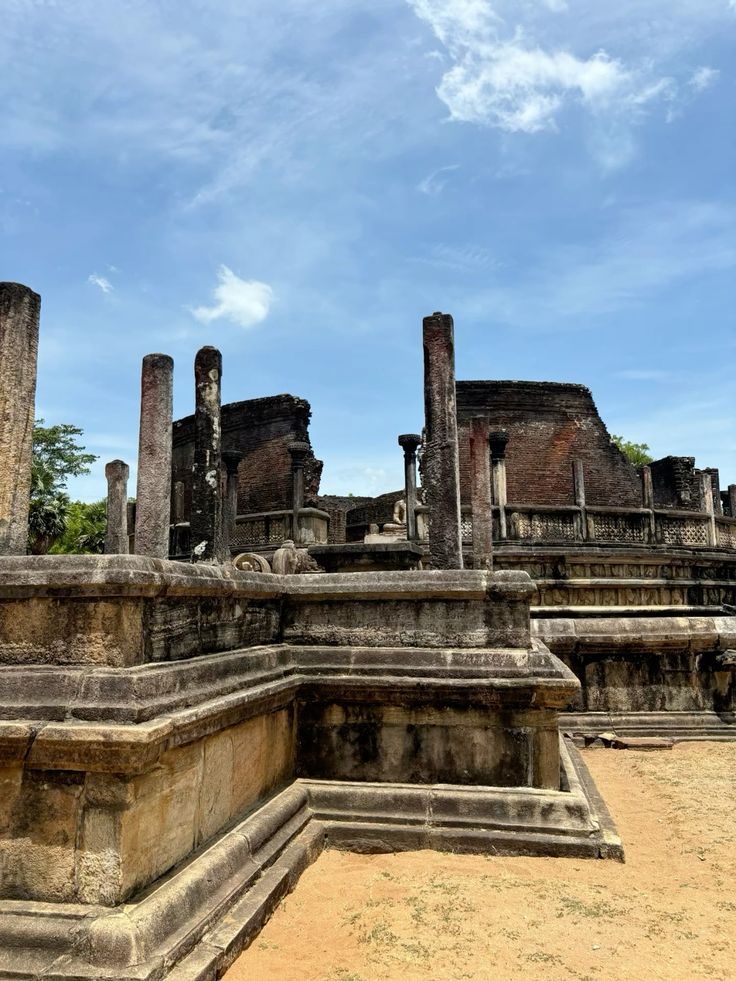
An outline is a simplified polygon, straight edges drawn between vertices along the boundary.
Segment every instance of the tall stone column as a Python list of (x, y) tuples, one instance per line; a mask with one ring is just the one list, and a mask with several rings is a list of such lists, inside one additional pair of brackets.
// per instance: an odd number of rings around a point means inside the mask
[(129, 550), (127, 515), (127, 485), (129, 474), (129, 467), (123, 460), (114, 460), (106, 464), (105, 471), (108, 486), (107, 495), (107, 521), (104, 552), (108, 554), (128, 554)]
[(651, 469), (647, 464), (641, 467), (642, 493), (643, 506), (648, 512), (648, 540), (650, 544), (654, 544), (657, 540), (656, 519), (654, 508), (654, 498), (653, 483)]
[(224, 529), (224, 543), (226, 548), (229, 553), (235, 536), (238, 501), (238, 468), (243, 456), (239, 450), (222, 451), (222, 459), (226, 469), (226, 490), (225, 494), (223, 523)]
[(32, 438), (35, 414), (35, 400), (40, 304), (40, 296), (22, 284), (0, 282), (0, 555), (26, 554), (28, 543), (28, 524), (31, 480)]
[(583, 462), (579, 459), (574, 459), (572, 463), (573, 479), (573, 488), (574, 502), (580, 510), (578, 532), (579, 538), (586, 541), (589, 536), (586, 508), (586, 500)]
[(298, 545), (301, 540), (301, 536), (299, 524), (299, 515), (304, 506), (304, 468), (306, 457), (310, 449), (310, 444), (299, 441), (288, 446), (292, 462), (292, 492), (293, 504), (292, 535), (294, 542)]
[(168, 558), (171, 499), (173, 384), (173, 359), (166, 354), (154, 353), (143, 357), (141, 380), (141, 404), (136, 502), (135, 549), (137, 554), (163, 559)]
[(417, 450), (421, 443), (421, 437), (417, 434), (403, 434), (398, 437), (398, 443), (403, 448), (404, 456), (405, 495), (406, 511), (407, 540), (411, 542), (417, 541), (417, 524), (416, 520), (417, 492), (416, 472)]
[(728, 495), (729, 505), (731, 517), (736, 518), (736, 484), (729, 484), (728, 487)]
[(493, 500), (499, 510), (499, 537), (504, 541), (507, 537), (506, 508), (507, 500), (505, 455), (509, 437), (508, 432), (504, 430), (497, 430), (490, 433), (489, 438), (491, 457), (493, 492)]
[(484, 417), (475, 417), (470, 420), (469, 431), (470, 455), (473, 557), (474, 569), (492, 569), (492, 549), (493, 529), (488, 420)]
[(706, 472), (700, 474), (700, 495), (702, 508), (709, 517), (707, 531), (708, 545), (712, 546), (716, 546), (718, 540), (713, 491), (712, 479), (710, 473)]
[(222, 360), (221, 353), (213, 347), (207, 346), (199, 350), (195, 358), (195, 414), (194, 457), (192, 479), (192, 505), (190, 518), (192, 561), (224, 561), (222, 496), (220, 484), (221, 462), (221, 390)]
[(454, 325), (451, 315), (436, 313), (423, 319), (424, 381), (426, 436), (426, 447), (423, 459), (423, 479), (429, 510), (429, 555), (431, 567), (439, 569), (459, 569), (463, 568), (457, 427), (454, 352)]

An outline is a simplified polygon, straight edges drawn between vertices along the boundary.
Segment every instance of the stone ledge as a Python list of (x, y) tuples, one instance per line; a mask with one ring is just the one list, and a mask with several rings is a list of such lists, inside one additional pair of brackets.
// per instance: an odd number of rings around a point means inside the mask
[(718, 713), (706, 710), (693, 712), (666, 711), (614, 712), (574, 712), (561, 714), (559, 719), (561, 731), (569, 734), (582, 744), (585, 739), (594, 737), (604, 732), (626, 737), (663, 737), (679, 741), (704, 740), (736, 740), (736, 712)]
[(0, 979), (41, 978), (51, 981), (162, 981), (214, 981), (255, 937), (283, 895), (294, 887), (302, 871), (319, 855), (324, 845), (374, 851), (425, 847), (478, 853), (623, 858), (621, 843), (579, 754), (561, 745), (564, 791), (511, 791), (490, 787), (363, 785), (298, 780), (171, 873), (149, 887), (137, 899), (114, 909), (15, 901), (0, 902)]
[[(290, 647), (280, 646), (210, 655), (171, 664), (120, 669), (36, 668), (0, 668), (0, 760), (6, 765), (23, 762), (35, 769), (86, 770), (92, 772), (140, 773), (152, 768), (166, 750), (185, 744), (259, 714), (275, 711), (300, 698), (323, 700), (331, 695), (362, 702), (393, 701), (419, 706), (436, 702), (483, 706), (495, 705), (518, 709), (564, 708), (572, 702), (581, 686), (574, 674), (538, 642), (530, 652), (487, 649), (459, 650)], [(76, 690), (62, 718), (56, 718), (56, 698), (60, 703)]]
[(629, 653), (668, 651), (698, 651), (725, 650), (736, 645), (736, 617), (613, 617), (609, 615), (604, 618), (541, 618), (532, 620), (532, 636), (539, 638), (557, 655), (581, 652), (606, 652), (624, 650)]
[(196, 564), (151, 558), (135, 555), (46, 555), (42, 556), (0, 556), (0, 599), (21, 599), (31, 597), (71, 598), (83, 596), (105, 597), (122, 596), (170, 596), (209, 595), (220, 597), (232, 595), (259, 598), (279, 598), (283, 593), (282, 577), (238, 571), (231, 566)]

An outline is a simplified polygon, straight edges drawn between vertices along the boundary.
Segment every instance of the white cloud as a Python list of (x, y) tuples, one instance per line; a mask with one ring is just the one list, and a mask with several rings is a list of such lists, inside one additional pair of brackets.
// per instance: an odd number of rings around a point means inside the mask
[(417, 190), (422, 193), (431, 196), (437, 195), (443, 190), (446, 185), (447, 181), (442, 175), (447, 174), (459, 169), (459, 164), (454, 164), (441, 167), (435, 170), (422, 179), (417, 186)]
[(108, 279), (93, 272), (88, 278), (87, 282), (98, 287), (105, 294), (112, 292), (115, 289)]
[(702, 92), (713, 84), (720, 74), (719, 70), (706, 66), (702, 66), (693, 73), (688, 83), (696, 92)]
[[(659, 103), (669, 112), (676, 99), (685, 100), (685, 92), (671, 75), (658, 65), (656, 44), (636, 46), (637, 33), (647, 37), (653, 26), (643, 18), (640, 33), (635, 24), (621, 23), (636, 11), (620, 10), (620, 17), (580, 4), (578, 18), (556, 16), (568, 10), (567, 0), (538, 0), (534, 3), (513, 4), (504, 0), (406, 0), (417, 16), (428, 24), (445, 47), (451, 60), (436, 89), (452, 120), (492, 127), (506, 132), (531, 134), (561, 128), (564, 113), (573, 107), (584, 112), (590, 123), (589, 147), (605, 168), (621, 167), (635, 155), (634, 130)], [(686, 82), (691, 91), (700, 92), (714, 81), (717, 71), (702, 67)], [(640, 15), (647, 15), (655, 26), (664, 17), (657, 0), (650, 0), (638, 8)], [(671, 15), (682, 19), (683, 33), (686, 22), (696, 16), (684, 0), (680, 0), (680, 8)], [(669, 40), (662, 42), (662, 58), (672, 45)], [(704, 19), (715, 16), (710, 8), (702, 14)], [(669, 38), (669, 33), (658, 25), (658, 30)]]
[(215, 303), (211, 306), (198, 306), (191, 311), (196, 318), (205, 324), (220, 319), (226, 319), (246, 329), (263, 321), (268, 315), (273, 298), (273, 290), (268, 284), (255, 280), (242, 280), (223, 264), (218, 271), (218, 283), (213, 292)]

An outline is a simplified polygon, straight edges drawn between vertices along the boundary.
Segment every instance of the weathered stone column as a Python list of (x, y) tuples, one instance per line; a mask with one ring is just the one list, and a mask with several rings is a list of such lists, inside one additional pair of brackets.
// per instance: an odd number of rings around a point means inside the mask
[(158, 558), (167, 558), (169, 553), (169, 537), (171, 498), (173, 385), (173, 359), (166, 354), (154, 353), (143, 357), (141, 380), (141, 404), (136, 503), (135, 547), (137, 554)]
[(107, 504), (106, 509), (107, 519), (104, 554), (128, 554), (129, 548), (127, 517), (127, 485), (129, 474), (129, 467), (123, 460), (114, 460), (107, 463), (105, 467), (105, 474), (107, 481)]
[(195, 358), (195, 412), (194, 457), (192, 476), (191, 538), (192, 562), (202, 561), (215, 562), (224, 560), (223, 525), (222, 519), (223, 511), (220, 481), (221, 467), (221, 387), (222, 365), (221, 353), (213, 347), (207, 346), (199, 350)]
[(34, 421), (40, 305), (40, 296), (24, 285), (13, 283), (0, 283), (0, 555), (26, 554), (28, 545), (28, 523), (31, 479), (32, 441)]
[(226, 549), (230, 552), (235, 536), (238, 501), (238, 468), (243, 456), (241, 452), (236, 450), (222, 451), (222, 459), (226, 469), (226, 490), (224, 504), (223, 526), (224, 530), (224, 542)]
[(728, 487), (728, 495), (729, 505), (731, 517), (736, 518), (736, 484), (729, 484)]
[(506, 472), (505, 457), (509, 436), (507, 430), (498, 430), (490, 432), (489, 439), (491, 454), (492, 477), (493, 487), (493, 500), (499, 510), (499, 537), (503, 540), (507, 539), (506, 507), (507, 500), (506, 481)]
[(299, 515), (304, 506), (304, 466), (307, 455), (310, 449), (310, 443), (299, 441), (290, 445), (288, 449), (292, 459), (292, 498), (293, 502), (292, 535), (293, 541), (298, 545), (301, 541), (301, 531), (299, 525)]
[(591, 532), (588, 526), (586, 508), (586, 500), (583, 461), (579, 459), (574, 459), (572, 463), (573, 479), (573, 490), (574, 502), (580, 510), (578, 528), (578, 533), (581, 540), (585, 540), (591, 537)]
[(451, 315), (436, 313), (423, 319), (424, 381), (426, 447), (423, 459), (423, 483), (429, 508), (429, 532), (430, 566), (439, 569), (459, 569), (463, 568), (459, 475), (454, 353), (454, 325)]
[(417, 434), (403, 434), (398, 437), (398, 442), (404, 453), (404, 466), (407, 540), (411, 542), (417, 541), (417, 524), (416, 519), (417, 491), (416, 472), (417, 450), (421, 443), (421, 437)]
[(492, 549), (493, 531), (490, 456), (489, 451), (489, 425), (486, 417), (475, 417), (470, 420), (469, 429), (472, 521), (473, 563), (474, 569), (492, 569)]
[(654, 544), (657, 540), (656, 517), (654, 510), (654, 496), (651, 469), (648, 465), (644, 465), (641, 469), (643, 507), (649, 511), (648, 519), (649, 543)]
[(700, 487), (701, 505), (705, 513), (709, 515), (709, 520), (707, 529), (708, 546), (717, 546), (717, 527), (715, 517), (715, 512), (712, 481), (710, 473), (705, 472), (700, 474)]

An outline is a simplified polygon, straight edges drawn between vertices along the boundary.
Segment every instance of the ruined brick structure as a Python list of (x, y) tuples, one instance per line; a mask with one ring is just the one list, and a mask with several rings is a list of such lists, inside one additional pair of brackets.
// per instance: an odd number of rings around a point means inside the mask
[[(239, 451), (243, 456), (238, 468), (238, 514), (258, 513), (290, 508), (292, 504), (292, 463), (288, 447), (295, 442), (309, 442), (308, 427), (312, 409), (306, 400), (287, 394), (230, 403), (222, 406), (223, 451)], [(188, 521), (191, 509), (191, 472), (194, 450), (194, 416), (189, 416), (174, 422), (173, 440), (172, 518), (174, 522)], [(317, 497), (323, 464), (309, 448), (305, 465), (305, 501), (308, 507)]]
[(641, 482), (633, 467), (613, 443), (596, 407), (589, 389), (582, 385), (545, 382), (506, 381), (458, 381), (457, 386), (462, 500), (470, 502), (469, 419), (474, 416), (486, 416), (492, 429), (504, 429), (510, 434), (506, 452), (507, 497), (509, 501), (518, 504), (561, 505), (574, 503), (572, 471), (572, 460), (579, 459), (583, 463), (587, 501), (592, 505), (642, 506)]

